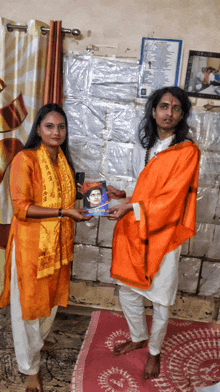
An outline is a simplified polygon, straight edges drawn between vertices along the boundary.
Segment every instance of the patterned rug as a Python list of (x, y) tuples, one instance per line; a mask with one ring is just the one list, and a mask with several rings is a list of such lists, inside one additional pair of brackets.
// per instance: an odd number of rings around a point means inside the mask
[[(136, 350), (126, 355), (122, 355), (118, 357), (113, 355), (113, 345), (129, 340), (129, 333), (126, 321), (122, 315), (105, 311), (93, 312), (91, 321), (72, 376), (71, 387), (71, 392), (194, 392), (198, 389), (213, 386), (215, 391), (220, 391), (220, 346), (220, 327), (215, 325), (196, 322), (191, 322), (171, 319), (169, 321), (167, 333), (162, 349), (161, 356), (162, 360), (160, 376), (154, 380), (143, 380), (143, 368), (147, 358), (147, 349)], [(147, 316), (148, 330), (151, 326), (151, 317)]]
[[(55, 342), (53, 347), (41, 352), (41, 374), (44, 386), (44, 392), (70, 392), (70, 385), (72, 372), (84, 338), (87, 329), (90, 321), (90, 316), (86, 316), (58, 313), (54, 322), (52, 332), (47, 339)], [(0, 392), (24, 392), (24, 384), (25, 376), (18, 371), (14, 350), (12, 337), (9, 307), (0, 310)]]

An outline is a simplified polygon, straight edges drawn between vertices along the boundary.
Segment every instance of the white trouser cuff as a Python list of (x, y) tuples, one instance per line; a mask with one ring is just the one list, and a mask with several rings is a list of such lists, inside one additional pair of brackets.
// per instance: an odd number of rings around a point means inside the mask
[(169, 315), (169, 307), (164, 306), (160, 304), (153, 302), (153, 311), (151, 332), (149, 337), (147, 329), (146, 318), (144, 303), (144, 297), (140, 294), (133, 290), (133, 288), (129, 286), (122, 285), (120, 286), (119, 295), (120, 304), (129, 327), (131, 339), (134, 342), (138, 342), (149, 339), (149, 351), (152, 355), (156, 355), (160, 353), (161, 348), (166, 332)]
[(137, 293), (132, 290), (129, 286), (120, 286), (119, 294), (119, 298), (120, 304), (129, 327), (130, 335), (132, 342), (138, 342), (149, 339), (149, 336), (147, 331), (146, 318), (145, 311), (143, 311), (144, 307), (144, 298)]

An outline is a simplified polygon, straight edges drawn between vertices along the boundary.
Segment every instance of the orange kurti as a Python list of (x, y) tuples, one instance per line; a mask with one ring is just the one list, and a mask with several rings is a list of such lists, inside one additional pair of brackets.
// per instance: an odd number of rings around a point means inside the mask
[(121, 219), (116, 225), (113, 240), (113, 258), (111, 272), (111, 276), (131, 286), (143, 289), (149, 289), (153, 280), (154, 276), (158, 271), (164, 255), (175, 249), (189, 238), (195, 235), (196, 201), (199, 167), (199, 150), (196, 144), (190, 141), (187, 141), (171, 147), (159, 153), (151, 160), (140, 174), (131, 201), (132, 203), (139, 202), (141, 213), (140, 221), (136, 221), (133, 212), (130, 212)]
[[(37, 279), (37, 273), (39, 261), (40, 226), (44, 220), (42, 219), (36, 219), (26, 218), (27, 209), (31, 204), (41, 206), (43, 193), (42, 174), (38, 160), (36, 151), (27, 150), (19, 152), (12, 162), (10, 176), (10, 188), (14, 212), (6, 254), (5, 279), (4, 289), (0, 299), (0, 308), (9, 305), (10, 291), (11, 263), (12, 248), (14, 239), (15, 245), (15, 253), (18, 282), (22, 312), (22, 316), (24, 320), (31, 320), (36, 319), (50, 315), (51, 309), (56, 305), (63, 306), (67, 306), (69, 296), (70, 278), (70, 262), (66, 265), (61, 265), (61, 268), (55, 269), (54, 274)], [(64, 244), (58, 241), (57, 252), (62, 255), (62, 248)], [(69, 218), (62, 218), (60, 221), (60, 230), (61, 232), (64, 219), (68, 222)], [(75, 202), (75, 188), (72, 197)], [(72, 229), (73, 222), (71, 220), (70, 225)]]

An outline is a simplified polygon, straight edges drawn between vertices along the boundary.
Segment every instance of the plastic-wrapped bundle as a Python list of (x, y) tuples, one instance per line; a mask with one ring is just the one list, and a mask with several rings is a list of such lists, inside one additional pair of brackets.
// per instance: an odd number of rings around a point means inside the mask
[[(64, 59), (64, 108), (68, 116), (71, 151), (75, 165), (76, 171), (85, 171), (87, 180), (103, 180), (119, 189), (125, 189), (128, 195), (132, 194), (138, 175), (137, 168), (140, 164), (140, 144), (138, 140), (138, 126), (144, 114), (144, 107), (146, 100), (136, 101), (139, 68), (136, 62), (121, 59), (94, 57), (91, 53), (78, 53), (74, 54), (67, 54)], [(220, 113), (208, 112), (201, 108), (193, 108), (188, 121), (190, 128), (189, 136), (196, 142), (201, 151), (197, 214), (197, 233), (195, 237), (183, 245), (183, 254), (191, 257), (206, 257), (212, 259), (219, 259), (220, 250), (219, 246), (220, 240), (220, 204), (219, 197), (220, 175)], [(208, 277), (201, 290), (205, 296), (205, 287), (211, 284)]]

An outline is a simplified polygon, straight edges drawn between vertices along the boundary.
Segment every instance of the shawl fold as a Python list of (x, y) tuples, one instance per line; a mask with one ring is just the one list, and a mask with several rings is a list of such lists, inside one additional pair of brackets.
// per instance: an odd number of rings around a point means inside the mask
[(133, 212), (130, 212), (126, 215), (116, 224), (113, 239), (113, 258), (111, 272), (111, 276), (131, 286), (143, 289), (149, 289), (153, 280), (154, 276), (158, 271), (164, 255), (175, 249), (179, 246), (186, 240), (195, 235), (196, 203), (199, 168), (199, 157), (200, 153), (196, 144), (190, 141), (187, 141), (171, 147), (159, 153), (153, 158), (150, 161), (140, 174), (130, 203), (138, 202), (140, 206), (140, 221), (136, 221)]
[[(39, 259), (37, 275), (38, 279), (54, 273), (54, 270), (59, 268), (63, 265), (67, 264), (73, 259), (73, 229), (74, 223), (71, 219), (64, 217), (61, 222), (60, 218), (41, 219), (40, 226), (39, 253)], [(42, 197), (42, 207), (55, 208), (74, 208), (74, 201), (73, 197), (75, 189), (75, 186), (70, 167), (61, 148), (59, 148), (58, 161), (59, 175), (56, 171), (52, 164), (49, 154), (42, 143), (41, 146), (37, 151), (37, 158), (39, 162), (41, 171), (43, 188)], [(60, 242), (62, 243), (62, 251), (61, 253)]]

